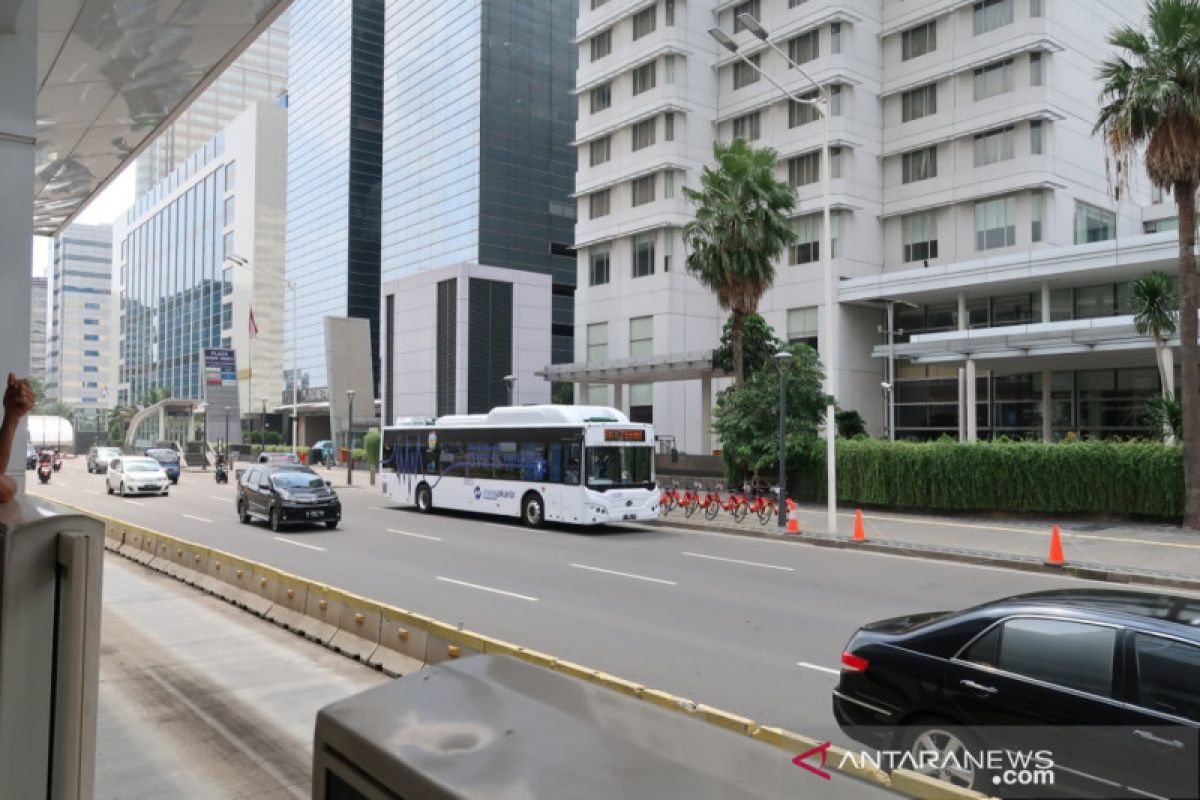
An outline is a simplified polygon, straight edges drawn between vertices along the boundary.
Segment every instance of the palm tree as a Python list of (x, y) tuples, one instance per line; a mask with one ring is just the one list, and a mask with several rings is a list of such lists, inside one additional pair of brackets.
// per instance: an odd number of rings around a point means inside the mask
[(795, 192), (788, 184), (775, 179), (776, 152), (768, 148), (756, 149), (737, 138), (732, 144), (714, 143), (715, 168), (706, 166), (701, 175), (701, 190), (683, 188), (683, 194), (698, 206), (693, 220), (684, 227), (683, 233), (688, 252), (686, 268), (707, 288), (715, 294), (721, 308), (731, 312), (733, 340), (733, 363), (735, 379), (739, 386), (743, 380), (743, 324), (747, 315), (756, 312), (759, 301), (775, 278), (775, 261), (796, 238), (785, 213), (795, 207)]
[(1200, 181), (1200, 4), (1195, 0), (1150, 0), (1146, 32), (1126, 25), (1111, 32), (1107, 42), (1124, 52), (1102, 63), (1099, 74), (1103, 84), (1099, 100), (1101, 107), (1095, 127), (1115, 160), (1118, 193), (1128, 180), (1133, 162), (1144, 146), (1146, 171), (1155, 186), (1172, 190), (1179, 211), (1178, 266), (1180, 281), (1180, 320), (1185, 497), (1183, 525), (1200, 529), (1200, 384), (1200, 350), (1198, 340), (1196, 259), (1194, 253), (1196, 225), (1195, 195)]
[(117, 443), (123, 442), (128, 427), (138, 410), (136, 406), (124, 405), (118, 405), (111, 410), (108, 415), (108, 432), (110, 441)]
[(1152, 337), (1155, 348), (1155, 355), (1160, 377), (1160, 388), (1164, 396), (1173, 396), (1173, 376), (1168, 372), (1164, 355), (1165, 341), (1176, 332), (1176, 301), (1167, 274), (1160, 272), (1152, 272), (1136, 280), (1132, 285), (1131, 306), (1135, 328), (1139, 335)]

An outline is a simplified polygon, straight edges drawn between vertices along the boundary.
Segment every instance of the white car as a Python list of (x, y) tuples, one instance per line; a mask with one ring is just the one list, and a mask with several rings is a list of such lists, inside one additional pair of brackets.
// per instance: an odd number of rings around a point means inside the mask
[(130, 495), (155, 494), (167, 495), (170, 483), (167, 474), (157, 460), (147, 457), (123, 456), (110, 461), (106, 475), (106, 487), (109, 494), (118, 493), (122, 496)]

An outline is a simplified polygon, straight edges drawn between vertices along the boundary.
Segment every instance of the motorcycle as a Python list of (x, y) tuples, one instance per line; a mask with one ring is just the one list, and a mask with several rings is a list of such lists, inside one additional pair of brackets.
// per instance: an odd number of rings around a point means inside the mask
[(62, 460), (61, 451), (55, 450), (53, 454), (52, 461), (52, 467), (54, 472), (60, 472), (62, 464)]
[(39, 481), (43, 484), (47, 484), (50, 480), (53, 470), (53, 461), (52, 456), (48, 453), (44, 453), (39, 456), (37, 467), (37, 474)]
[(225, 460), (222, 458), (217, 460), (215, 467), (214, 475), (216, 483), (223, 484), (228, 483), (228, 473)]

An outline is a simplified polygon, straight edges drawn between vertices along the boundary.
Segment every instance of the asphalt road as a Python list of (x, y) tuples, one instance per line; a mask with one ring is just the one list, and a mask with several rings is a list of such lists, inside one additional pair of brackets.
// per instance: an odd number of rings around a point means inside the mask
[(32, 482), (29, 491), (224, 550), (345, 589), (751, 717), (758, 722), (844, 743), (829, 708), (843, 644), (863, 622), (912, 612), (963, 607), (1005, 595), (1087, 582), (997, 569), (789, 544), (782, 542), (669, 528), (525, 529), (515, 520), (417, 512), (385, 506), (376, 489), (364, 485), (340, 490), (344, 508), (343, 524), (333, 532), (321, 527), (292, 528), (277, 536), (261, 523), (242, 525), (236, 520), (233, 485), (218, 486), (208, 474), (186, 473), (168, 497), (119, 498), (105, 495), (104, 476), (87, 474), (82, 459), (75, 459), (45, 487)]

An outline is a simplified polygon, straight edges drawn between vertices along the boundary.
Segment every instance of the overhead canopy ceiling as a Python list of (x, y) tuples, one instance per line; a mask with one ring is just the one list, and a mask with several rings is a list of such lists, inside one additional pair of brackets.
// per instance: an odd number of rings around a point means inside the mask
[(167, 125), (286, 8), (291, 0), (38, 0), (38, 61), (37, 144), (33, 226), (36, 234), (49, 236), (60, 229)]

